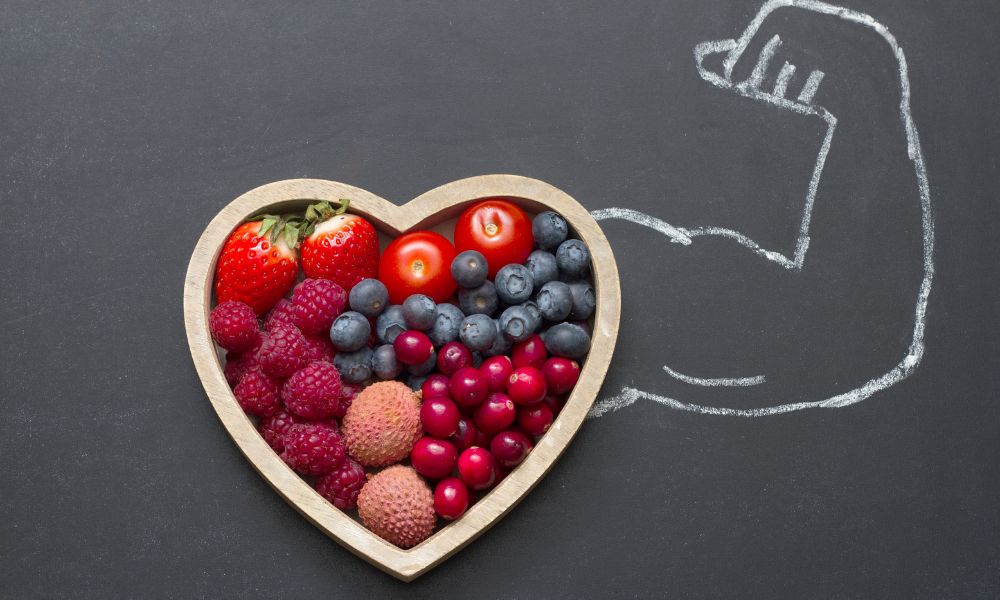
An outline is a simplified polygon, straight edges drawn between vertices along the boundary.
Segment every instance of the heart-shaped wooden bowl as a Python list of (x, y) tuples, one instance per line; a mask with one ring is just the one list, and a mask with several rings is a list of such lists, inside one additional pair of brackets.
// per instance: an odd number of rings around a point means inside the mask
[[(560, 456), (582, 424), (603, 382), (615, 346), (620, 314), (620, 291), (617, 267), (609, 243), (590, 214), (569, 195), (541, 181), (512, 175), (486, 175), (456, 181), (432, 190), (400, 207), (364, 190), (342, 183), (311, 179), (279, 181), (251, 190), (224, 207), (205, 229), (196, 246), (187, 271), (184, 294), (185, 325), (193, 361), (208, 396), (227, 431), (253, 466), (278, 493), (322, 531), (362, 558), (401, 580), (411, 581), (455, 553), (499, 520), (536, 485)], [(494, 195), (510, 198), (531, 212), (550, 209), (562, 214), (590, 249), (597, 303), (593, 326), (592, 347), (584, 363), (581, 376), (557, 419), (521, 465), (457, 520), (445, 526), (417, 546), (405, 551), (379, 538), (347, 514), (331, 505), (283, 462), (258, 433), (254, 425), (238, 405), (228, 385), (208, 327), (215, 264), (225, 240), (238, 225), (260, 212), (281, 213), (304, 209), (310, 201), (350, 199), (350, 211), (367, 217), (383, 234), (393, 237), (409, 230), (429, 228), (456, 217), (466, 204)]]

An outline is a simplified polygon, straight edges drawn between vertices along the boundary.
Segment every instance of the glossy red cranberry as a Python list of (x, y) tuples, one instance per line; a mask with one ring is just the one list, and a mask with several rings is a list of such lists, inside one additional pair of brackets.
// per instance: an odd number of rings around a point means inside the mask
[(442, 346), (437, 355), (437, 365), (440, 372), (446, 375), (450, 375), (462, 368), (473, 366), (473, 357), (471, 351), (461, 342), (449, 342)]
[(543, 435), (551, 425), (553, 421), (553, 415), (547, 404), (542, 403), (532, 406), (522, 407), (518, 408), (517, 423), (526, 434), (537, 437)]
[(479, 368), (487, 378), (490, 392), (503, 392), (506, 390), (507, 380), (513, 370), (513, 364), (509, 357), (502, 355), (486, 358), (482, 363)]
[(543, 402), (547, 405), (554, 416), (558, 415), (565, 404), (566, 400), (564, 396), (550, 394), (545, 397)]
[(421, 365), (429, 360), (434, 350), (433, 344), (430, 339), (425, 333), (415, 330), (407, 330), (397, 336), (393, 344), (397, 360), (406, 365)]
[(508, 379), (507, 393), (516, 404), (524, 406), (537, 404), (543, 400), (547, 391), (546, 378), (540, 370), (534, 367), (526, 366), (514, 370)]
[(420, 417), (423, 428), (428, 434), (437, 437), (449, 437), (456, 433), (461, 416), (456, 403), (445, 397), (433, 397), (422, 401), (420, 412)]
[(511, 356), (513, 365), (515, 369), (525, 366), (530, 366), (541, 369), (548, 355), (541, 337), (534, 333), (532, 336), (513, 345)]
[(435, 373), (428, 376), (421, 385), (422, 400), (441, 397), (448, 398), (450, 394), (448, 377), (439, 373)]
[(490, 450), (496, 460), (501, 466), (508, 467), (513, 467), (521, 463), (530, 451), (532, 447), (532, 442), (524, 433), (514, 430), (507, 430), (499, 433), (494, 436), (490, 444)]
[(469, 492), (462, 480), (456, 477), (450, 477), (440, 481), (437, 485), (434, 492), (434, 504), (435, 512), (441, 517), (448, 520), (455, 520), (464, 513), (468, 506), (469, 500)]
[(455, 432), (450, 438), (460, 452), (477, 444), (477, 437), (479, 433), (472, 419), (468, 417), (460, 417)]
[(473, 446), (478, 446), (484, 448), (488, 448), (493, 434), (488, 434), (476, 428), (476, 436), (474, 441)]
[(501, 393), (491, 393), (477, 409), (474, 415), (474, 422), (480, 431), (488, 435), (496, 433), (505, 429), (513, 423), (516, 417), (517, 409), (509, 396)]
[(451, 376), (450, 385), (451, 396), (455, 402), (461, 406), (469, 407), (476, 406), (484, 400), (488, 393), (488, 383), (486, 377), (478, 369), (471, 367), (466, 367), (457, 371)]
[(495, 460), (490, 452), (481, 447), (474, 446), (463, 451), (458, 460), (458, 470), (462, 480), (467, 486), (474, 490), (483, 490), (492, 486), (496, 476), (496, 465)]
[(451, 474), (457, 460), (457, 450), (451, 442), (433, 437), (423, 437), (414, 444), (410, 457), (412, 467), (420, 474), (431, 479), (437, 479), (445, 477)]
[(548, 387), (549, 394), (563, 394), (569, 392), (574, 387), (580, 376), (580, 364), (574, 360), (562, 357), (552, 357), (545, 362), (541, 370), (545, 376)]

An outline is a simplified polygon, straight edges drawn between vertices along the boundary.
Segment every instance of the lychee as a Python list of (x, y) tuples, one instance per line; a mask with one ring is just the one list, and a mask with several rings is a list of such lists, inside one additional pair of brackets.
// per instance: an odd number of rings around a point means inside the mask
[(357, 502), (359, 515), (364, 525), (381, 538), (402, 548), (412, 548), (432, 535), (436, 520), (433, 495), (429, 486), (412, 467), (396, 465), (379, 472), (362, 488)]
[(351, 404), (342, 420), (341, 429), (349, 455), (366, 467), (378, 467), (393, 464), (408, 456), (414, 444), (423, 435), (419, 416), (420, 402), (416, 394), (404, 384), (396, 381), (386, 381), (372, 384), (360, 392)]

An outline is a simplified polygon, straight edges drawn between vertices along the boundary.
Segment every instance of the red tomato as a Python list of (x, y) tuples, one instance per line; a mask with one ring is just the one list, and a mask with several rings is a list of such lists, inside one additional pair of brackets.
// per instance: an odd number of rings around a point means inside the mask
[(455, 244), (458, 251), (475, 250), (483, 254), (487, 259), (489, 270), (491, 280), (503, 266), (513, 263), (521, 264), (526, 260), (533, 248), (532, 221), (516, 204), (497, 198), (491, 198), (474, 204), (464, 211), (456, 223), (454, 235)]
[(379, 264), (379, 279), (387, 286), (391, 303), (400, 304), (411, 294), (420, 293), (428, 296), (438, 303), (445, 301), (455, 292), (457, 285), (450, 274), (450, 266), (457, 253), (452, 243), (440, 234), (429, 231), (417, 231), (402, 235), (394, 240), (384, 251)]

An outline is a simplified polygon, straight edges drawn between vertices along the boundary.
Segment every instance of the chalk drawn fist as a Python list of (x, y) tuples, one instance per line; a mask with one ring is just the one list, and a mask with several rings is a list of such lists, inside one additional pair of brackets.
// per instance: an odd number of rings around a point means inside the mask
[[(670, 202), (663, 201), (660, 214), (645, 214), (623, 207), (596, 210), (594, 215), (618, 244), (657, 243), (657, 260), (642, 277), (663, 282), (653, 298), (638, 292), (627, 298), (623, 335), (644, 338), (637, 346), (657, 349), (653, 356), (631, 356), (615, 373), (627, 372), (627, 379), (608, 381), (612, 395), (596, 404), (591, 416), (600, 416), (644, 398), (685, 410), (756, 417), (810, 407), (839, 407), (861, 401), (907, 377), (922, 361), (925, 315), (932, 277), (933, 228), (929, 188), (917, 131), (910, 112), (910, 87), (904, 54), (889, 30), (868, 15), (814, 0), (773, 0), (766, 3), (737, 38), (700, 43), (694, 48), (694, 71), (719, 94), (734, 94), (748, 113), (764, 110), (776, 128), (796, 132), (816, 132), (813, 149), (786, 154), (789, 161), (804, 153), (813, 158), (800, 179), (781, 177), (791, 200), (782, 204), (774, 193), (751, 189), (735, 195), (723, 184), (732, 171), (720, 167), (717, 174), (721, 192), (692, 209), (672, 215)], [(783, 163), (785, 148), (773, 147), (760, 169)]]

